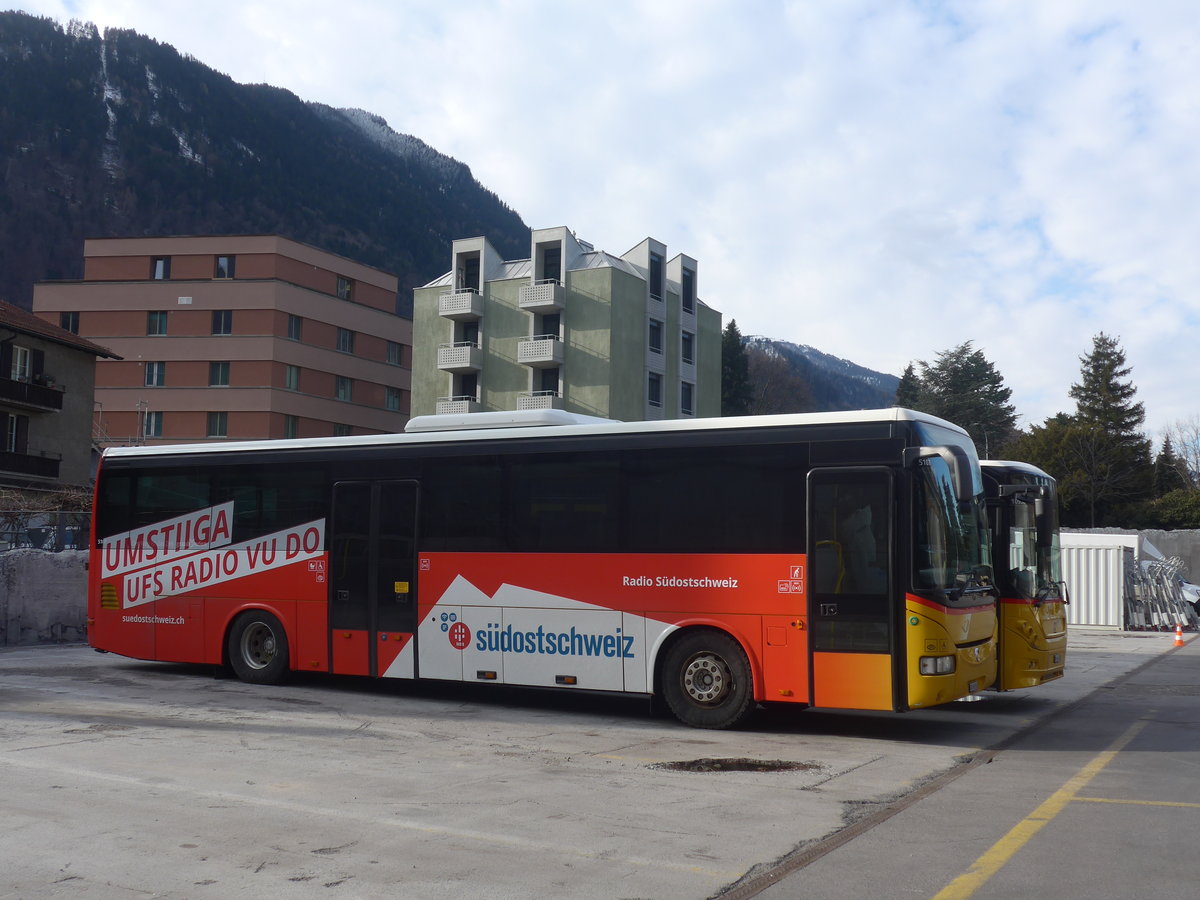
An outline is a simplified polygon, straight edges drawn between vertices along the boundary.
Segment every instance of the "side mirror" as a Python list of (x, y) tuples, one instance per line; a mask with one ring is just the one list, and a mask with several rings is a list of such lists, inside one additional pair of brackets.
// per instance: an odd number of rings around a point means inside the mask
[(962, 447), (938, 445), (904, 449), (904, 461), (906, 465), (914, 465), (919, 459), (937, 457), (943, 459), (949, 468), (955, 491), (955, 498), (959, 504), (967, 504), (974, 498), (973, 484), (970, 475), (970, 459)]

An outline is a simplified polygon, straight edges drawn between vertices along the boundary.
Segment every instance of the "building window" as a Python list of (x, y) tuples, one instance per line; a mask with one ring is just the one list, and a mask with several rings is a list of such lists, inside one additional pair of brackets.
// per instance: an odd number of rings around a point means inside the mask
[(168, 315), (166, 311), (152, 311), (148, 311), (147, 335), (166, 335), (168, 331), (167, 323)]
[(352, 287), (353, 283), (351, 279), (341, 276), (337, 276), (336, 291), (337, 296), (341, 299), (348, 300), (352, 299)]
[(694, 364), (694, 334), (684, 330), (681, 334), (681, 358), (683, 363), (690, 364)]
[(220, 279), (231, 279), (235, 277), (235, 257), (231, 255), (216, 256), (214, 277)]
[(455, 322), (455, 334), (456, 342), (463, 343), (468, 343), (476, 347), (480, 347), (479, 340), (479, 322), (475, 320)]
[(287, 337), (292, 340), (299, 341), (302, 339), (302, 317), (293, 314), (289, 314), (288, 319), (288, 324)]
[(79, 312), (60, 312), (60, 327), (67, 331), (76, 334), (79, 332)]
[(402, 389), (393, 387), (386, 387), (386, 408), (390, 411), (402, 412)]
[(348, 402), (352, 400), (353, 388), (353, 380), (349, 377), (340, 375), (336, 377), (336, 386), (335, 391), (336, 399)]
[(338, 327), (336, 339), (336, 349), (341, 352), (354, 353), (355, 332), (351, 330)]
[(288, 364), (285, 368), (285, 389), (298, 392), (300, 383), (300, 367)]
[(543, 253), (543, 263), (541, 277), (543, 281), (551, 281), (556, 282), (560, 281), (561, 271), (561, 258), (562, 256), (561, 245), (557, 245), (550, 247), (546, 247)]
[(660, 320), (651, 319), (649, 322), (649, 348), (651, 352), (662, 354), (663, 350), (663, 324)]
[(648, 392), (647, 397), (649, 405), (653, 407), (662, 407), (662, 374), (651, 371), (648, 378)]
[(662, 300), (664, 293), (664, 261), (662, 256), (655, 253), (650, 253), (650, 274), (649, 293), (652, 298), (658, 300)]
[(207, 416), (207, 436), (212, 437), (226, 437), (228, 433), (228, 416), (227, 412), (222, 411), (220, 412), (209, 412)]
[(284, 438), (294, 438), (298, 437), (298, 417), (294, 415), (284, 415)]
[(539, 374), (536, 381), (537, 386), (537, 390), (558, 395), (560, 387), (560, 367), (547, 367), (537, 370)]
[(403, 345), (397, 342), (388, 341), (387, 348), (387, 363), (396, 366), (403, 366)]
[(476, 401), (480, 400), (479, 391), (479, 373), (469, 373), (467, 374), (457, 374), (453, 376), (452, 394), (456, 400), (465, 398)]
[(684, 415), (694, 415), (694, 385), (685, 381), (681, 383), (681, 398), (680, 396), (681, 412)]
[(226, 361), (210, 362), (209, 386), (228, 386), (230, 383), (230, 363)]
[(333, 426), (333, 436), (351, 436), (351, 427), (348, 425), (335, 423)]
[(32, 376), (32, 355), (29, 349), (21, 346), (13, 345), (12, 349), (11, 366), (9, 376), (11, 380), (28, 382)]
[(480, 260), (478, 254), (470, 256), (459, 256), (456, 268), (456, 281), (455, 285), (457, 290), (472, 290), (480, 292)]
[(160, 387), (165, 385), (165, 362), (159, 361), (145, 363), (144, 380), (145, 386), (151, 386)]
[(215, 335), (227, 335), (232, 334), (232, 310), (212, 310), (212, 322), (211, 333)]
[(2, 435), (3, 441), (3, 452), (18, 454), (26, 454), (28, 449), (27, 443), (29, 419), (27, 416), (5, 413), (0, 413), (4, 426)]
[(146, 411), (143, 417), (143, 439), (148, 438), (160, 438), (163, 434), (164, 413), (161, 411)]
[(681, 289), (682, 291), (681, 303), (683, 312), (694, 313), (695, 307), (696, 276), (694, 271), (687, 269), (683, 269)]
[(166, 280), (170, 279), (170, 257), (154, 257), (151, 261), (151, 278), (154, 280)]

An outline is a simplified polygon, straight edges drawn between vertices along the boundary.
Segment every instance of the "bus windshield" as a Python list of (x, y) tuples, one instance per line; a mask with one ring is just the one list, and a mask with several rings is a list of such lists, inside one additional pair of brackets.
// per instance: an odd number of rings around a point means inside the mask
[(1057, 598), (1062, 577), (1056, 503), (1052, 500), (1044, 504), (1046, 510), (1041, 514), (1047, 517), (1040, 530), (1043, 539), (1039, 540), (1039, 531), (1034, 502), (1020, 498), (1014, 498), (1009, 541), (1009, 556), (1007, 563), (1013, 588), (1020, 598), (1030, 600), (1041, 600)]
[(915, 585), (918, 589), (939, 592), (952, 599), (958, 599), (965, 593), (992, 590), (992, 569), (982, 484), (970, 501), (960, 504), (957, 499), (951, 471), (945, 460), (935, 457), (922, 459), (915, 478), (914, 567)]

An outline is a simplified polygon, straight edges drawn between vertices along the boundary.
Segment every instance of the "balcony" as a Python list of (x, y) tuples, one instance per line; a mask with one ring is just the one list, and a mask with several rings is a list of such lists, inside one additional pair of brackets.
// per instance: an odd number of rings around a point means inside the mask
[(12, 452), (0, 452), (0, 472), (43, 478), (55, 479), (59, 477), (60, 459)]
[(435, 403), (435, 415), (451, 415), (482, 412), (482, 405), (473, 397), (467, 396), (439, 398)]
[(557, 391), (533, 391), (520, 394), (518, 397), (517, 410), (564, 409), (563, 400)]
[(554, 278), (520, 286), (519, 291), (518, 304), (521, 309), (543, 312), (561, 311), (565, 303), (565, 286)]
[(517, 363), (537, 368), (543, 368), (563, 365), (563, 343), (557, 335), (541, 335), (521, 340), (518, 344)]
[(463, 321), (482, 319), (484, 304), (483, 296), (475, 289), (462, 289), (457, 291), (440, 294), (438, 300), (438, 316), (454, 320)]
[(13, 405), (43, 411), (58, 411), (62, 409), (64, 392), (48, 386), (5, 378), (0, 378), (0, 400)]
[(462, 374), (481, 371), (482, 365), (482, 350), (476, 343), (469, 341), (441, 344), (438, 349), (438, 368), (443, 371), (458, 374)]

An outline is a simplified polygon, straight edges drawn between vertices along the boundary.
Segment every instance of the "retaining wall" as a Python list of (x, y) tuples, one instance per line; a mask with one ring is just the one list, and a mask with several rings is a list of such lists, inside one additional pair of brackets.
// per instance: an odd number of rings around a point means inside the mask
[(0, 647), (6, 646), (82, 642), (86, 640), (85, 630), (87, 574), (86, 569), (87, 551), (52, 552), (23, 548), (0, 553)]

